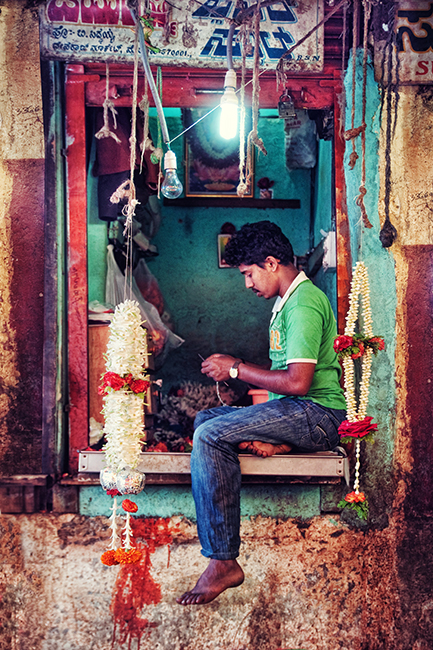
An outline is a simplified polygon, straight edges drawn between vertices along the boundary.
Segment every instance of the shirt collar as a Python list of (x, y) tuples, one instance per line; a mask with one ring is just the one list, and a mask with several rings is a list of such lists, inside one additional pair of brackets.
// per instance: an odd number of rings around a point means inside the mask
[(272, 320), (276, 315), (283, 307), (291, 295), (300, 284), (308, 279), (304, 271), (301, 271), (295, 278), (290, 285), (283, 296), (283, 297), (278, 296), (273, 306), (272, 311)]

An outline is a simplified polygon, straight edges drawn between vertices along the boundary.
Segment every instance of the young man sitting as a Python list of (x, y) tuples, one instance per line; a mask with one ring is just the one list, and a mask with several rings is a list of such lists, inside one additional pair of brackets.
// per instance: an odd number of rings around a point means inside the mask
[(235, 378), (269, 391), (269, 401), (244, 408), (224, 406), (199, 412), (196, 419), (191, 462), (192, 490), (196, 508), (198, 532), (204, 556), (210, 558), (209, 564), (193, 589), (176, 598), (179, 604), (192, 605), (208, 603), (226, 589), (242, 585), (244, 573), (237, 561), (240, 544), (240, 502), (241, 474), (238, 456), (239, 448), (264, 457), (293, 450), (305, 452), (332, 450), (339, 444), (338, 427), (345, 418), (346, 404), (340, 382), (341, 370), (332, 344), (337, 334), (334, 315), (327, 297), (295, 266), (291, 244), (278, 226), (268, 221), (244, 225), (226, 246), (225, 259), (230, 266), (238, 267), (245, 279), (246, 287), (265, 299), (276, 298), (270, 325), (270, 363), (265, 367), (223, 354), (213, 354), (202, 363), (202, 372), (217, 382)]

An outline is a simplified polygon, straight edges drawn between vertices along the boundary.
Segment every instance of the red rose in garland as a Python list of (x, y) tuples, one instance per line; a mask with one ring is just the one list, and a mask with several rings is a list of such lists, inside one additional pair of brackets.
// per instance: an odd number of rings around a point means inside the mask
[(129, 385), (133, 393), (137, 394), (144, 393), (148, 390), (150, 384), (148, 381), (144, 380), (133, 380), (129, 382)]
[(371, 343), (373, 343), (377, 344), (377, 350), (379, 350), (380, 351), (385, 349), (385, 343), (382, 337), (372, 337), (370, 340)]
[(114, 372), (106, 372), (102, 378), (103, 383), (98, 389), (98, 393), (105, 396), (107, 387), (113, 388), (115, 391), (119, 390), (125, 386), (125, 380), (121, 376)]
[(342, 422), (338, 430), (341, 437), (345, 437), (362, 438), (368, 435), (368, 434), (376, 432), (377, 428), (377, 424), (372, 422), (373, 417), (369, 416), (360, 421), (350, 422), (346, 420)]
[(353, 340), (352, 336), (343, 335), (339, 335), (335, 340), (333, 345), (335, 352), (339, 353), (353, 345)]

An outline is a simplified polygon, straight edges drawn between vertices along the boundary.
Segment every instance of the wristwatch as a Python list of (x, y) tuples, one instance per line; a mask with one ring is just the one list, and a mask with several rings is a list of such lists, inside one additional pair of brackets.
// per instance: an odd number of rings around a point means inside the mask
[(240, 358), (239, 360), (235, 361), (235, 362), (229, 371), (229, 376), (234, 379), (238, 377), (238, 372), (239, 374), (238, 368), (242, 361)]

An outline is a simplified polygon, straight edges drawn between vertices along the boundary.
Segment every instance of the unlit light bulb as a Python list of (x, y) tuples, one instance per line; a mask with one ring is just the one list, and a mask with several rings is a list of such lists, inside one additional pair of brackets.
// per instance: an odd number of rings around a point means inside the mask
[(161, 189), (162, 194), (168, 199), (176, 199), (183, 193), (183, 187), (177, 175), (176, 169), (177, 169), (176, 155), (170, 150), (166, 152), (164, 159), (164, 164), (165, 174)]
[(221, 137), (225, 139), (231, 139), (235, 137), (237, 132), (238, 112), (238, 99), (235, 92), (236, 86), (236, 75), (235, 70), (231, 69), (226, 72), (224, 84), (225, 90), (221, 102), (220, 133)]

